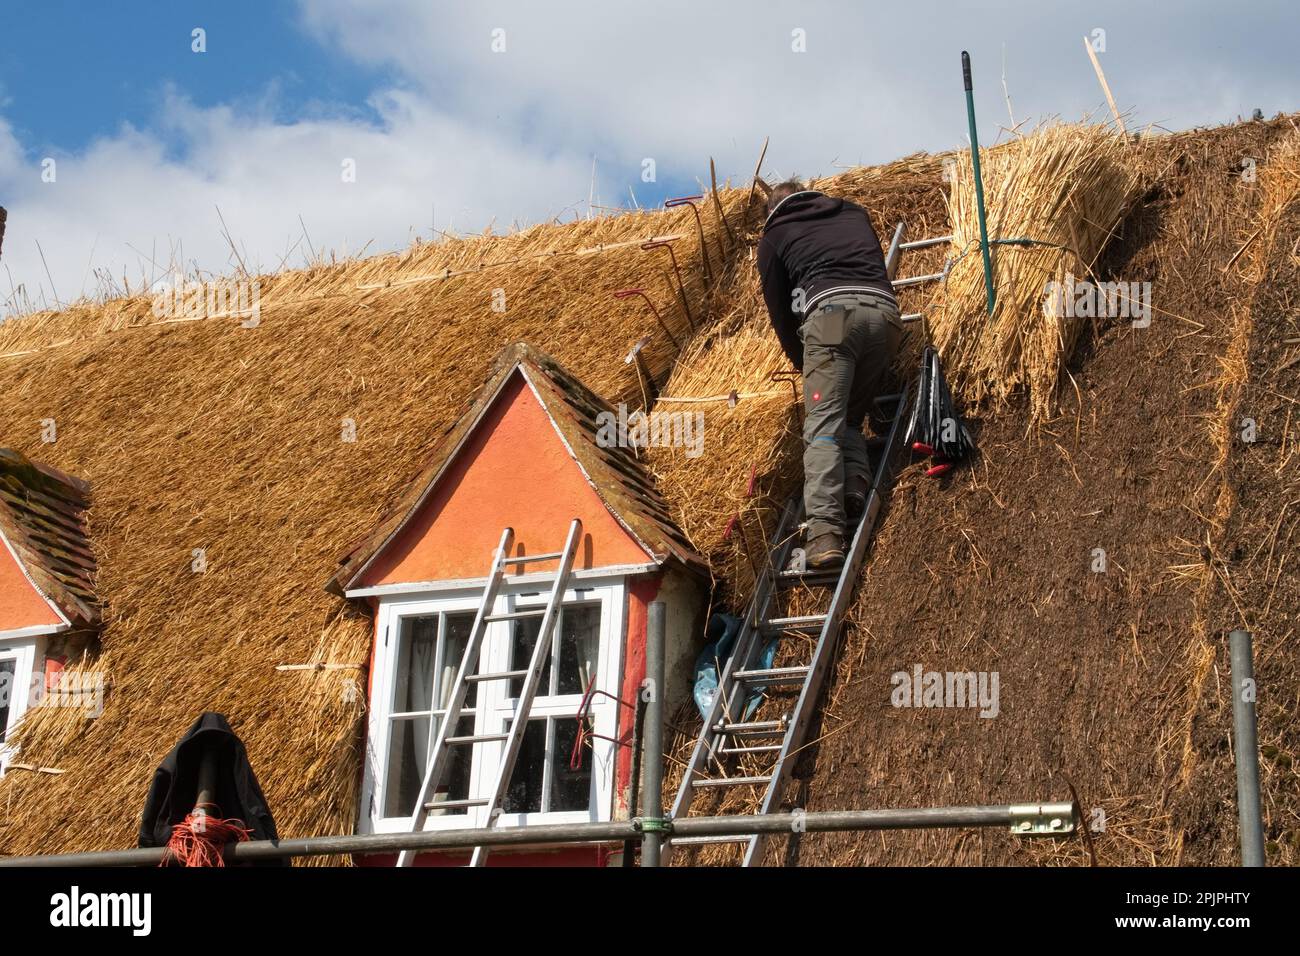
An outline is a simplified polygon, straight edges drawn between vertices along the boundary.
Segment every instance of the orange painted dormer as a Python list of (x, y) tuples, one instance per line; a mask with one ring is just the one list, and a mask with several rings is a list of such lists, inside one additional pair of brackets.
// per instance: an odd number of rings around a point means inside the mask
[(85, 524), (90, 488), (85, 482), (31, 460), (17, 450), (0, 448), (0, 776), (16, 752), (9, 739), (24, 714), (36, 701), (43, 673), (47, 690), (51, 667), (57, 670), (66, 652), (80, 650), (99, 625), (100, 612), (93, 588), (95, 565)]
[(33, 584), (23, 569), (7, 540), (0, 531), (0, 633), (22, 631), (37, 628), (55, 628), (66, 623)]
[[(495, 792), (506, 728), (515, 725), (521, 678), (507, 676), (525, 666), (536, 640), (539, 610), (555, 585), (556, 560), (509, 564), (485, 591), (505, 529), (511, 529), (510, 557), (560, 553), (575, 519), (582, 524), (572, 571), (558, 595), (550, 650), (502, 802), (491, 817), (503, 826), (610, 820), (627, 812), (636, 700), (645, 674), (647, 610), (651, 601), (663, 601), (667, 610), (668, 702), (687, 691), (708, 568), (673, 523), (636, 448), (609, 439), (615, 409), (541, 352), (520, 343), (507, 348), (462, 419), (443, 436), (425, 468), (385, 517), (346, 557), (326, 587), (335, 594), (366, 601), (375, 614), (375, 641), (370, 661), (365, 762), (357, 819), (360, 832), (400, 832), (411, 827), (430, 753), (461, 665), (495, 677), (475, 684), (474, 701), (458, 722), (464, 755), (436, 782), (424, 827), (438, 829), (489, 825), (488, 795)], [(608, 861), (612, 847), (575, 847), (489, 857), (497, 865)], [(425, 854), (420, 864), (458, 862), (456, 854)]]
[[(463, 417), (441, 440), (424, 471), (380, 523), (345, 556), (326, 589), (350, 597), (373, 596), (402, 587), (483, 580), (505, 527), (514, 529), (514, 554), (535, 554), (560, 551), (568, 525), (575, 517), (583, 521), (584, 536), (575, 566), (577, 573), (609, 568), (624, 574), (649, 571), (670, 562), (707, 580), (708, 567), (673, 522), (666, 506), (634, 448), (600, 441), (602, 422), (619, 413), (546, 355), (521, 342), (503, 349), (492, 373)], [(554, 564), (530, 564), (529, 573), (554, 570)]]
[[(353, 584), (354, 589), (402, 583), (480, 578), (488, 571), (485, 559), (497, 547), (503, 527), (515, 529), (515, 555), (559, 551), (572, 518), (583, 521), (584, 537), (575, 568), (633, 567), (655, 563), (655, 559), (612, 514), (564, 443), (564, 439), (521, 370), (516, 368), (426, 499)], [(530, 572), (553, 570), (553, 563), (530, 564)]]

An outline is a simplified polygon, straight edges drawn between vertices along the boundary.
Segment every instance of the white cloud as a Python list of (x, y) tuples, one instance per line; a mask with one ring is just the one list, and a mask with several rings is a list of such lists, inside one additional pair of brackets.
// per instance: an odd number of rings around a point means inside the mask
[[(23, 158), (9, 128), (0, 122), (0, 194), (8, 195), (9, 223), (1, 264), (36, 302), (68, 301), (96, 289), (88, 264), (109, 269), (120, 282), (124, 267), (133, 287), (162, 275), (173, 261), (224, 273), (235, 268), (234, 256), (222, 234), (219, 211), (249, 269), (273, 269), (300, 238), (302, 215), (313, 248), (345, 252), (402, 247), (416, 231), (428, 238), (435, 209), (438, 229), (480, 228), (500, 210), (561, 211), (555, 196), (575, 203), (588, 192), (587, 158), (570, 152), (542, 150), (510, 137), (508, 130), (478, 128), (439, 113), (414, 94), (391, 91), (374, 99), (381, 123), (373, 126), (350, 120), (311, 120), (285, 124), (239, 115), (227, 108), (199, 109), (178, 96), (168, 97), (161, 123), (176, 140), (172, 150), (158, 136), (128, 128), (74, 156), (56, 156), (56, 181), (42, 183), (40, 158)], [(289, 264), (302, 264), (309, 248), (304, 240), (289, 257)], [(343, 161), (355, 161), (356, 182), (343, 182)], [(9, 275), (0, 269), (0, 298), (10, 298)], [(48, 278), (37, 243), (51, 272)]]

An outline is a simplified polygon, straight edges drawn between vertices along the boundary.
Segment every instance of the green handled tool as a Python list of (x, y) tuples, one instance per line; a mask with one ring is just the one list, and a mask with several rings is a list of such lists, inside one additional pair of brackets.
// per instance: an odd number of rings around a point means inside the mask
[(987, 231), (984, 197), (980, 165), (979, 148), (976, 125), (970, 59), (968, 52), (962, 51), (962, 65), (968, 117), (969, 135), (971, 143), (972, 160), (981, 246), (986, 289), (988, 315), (992, 317), (995, 307), (995, 294), (992, 271), (990, 249)]

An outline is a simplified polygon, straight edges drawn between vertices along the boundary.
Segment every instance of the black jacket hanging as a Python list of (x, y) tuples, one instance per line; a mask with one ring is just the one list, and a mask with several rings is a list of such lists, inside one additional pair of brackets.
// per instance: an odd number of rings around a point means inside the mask
[[(203, 753), (211, 747), (217, 759), (214, 791), (215, 815), (242, 820), (253, 840), (279, 839), (273, 819), (247, 756), (246, 749), (223, 715), (207, 711), (197, 719), (156, 770), (145, 802), (138, 842), (140, 847), (163, 847), (167, 845), (174, 826), (183, 821), (194, 808), (198, 787), (199, 769)], [(269, 860), (258, 865), (288, 865), (288, 860)]]

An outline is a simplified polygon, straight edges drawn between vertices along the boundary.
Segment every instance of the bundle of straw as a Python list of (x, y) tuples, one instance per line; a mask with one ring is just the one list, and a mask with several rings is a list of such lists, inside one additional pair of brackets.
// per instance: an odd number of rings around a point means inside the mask
[[(968, 399), (1001, 401), (1022, 388), (1028, 392), (1033, 420), (1048, 418), (1054, 411), (1059, 376), (1077, 341), (1084, 319), (1066, 314), (1055, 297), (1048, 303), (1049, 283), (1092, 278), (1097, 259), (1137, 192), (1138, 179), (1127, 141), (1103, 126), (1059, 124), (1046, 126), (1021, 139), (980, 153), (997, 301), (993, 316), (988, 316), (970, 152), (959, 156), (948, 202), (953, 229), (954, 264), (931, 309), (932, 336), (953, 376), (954, 387)], [(1034, 244), (1012, 246), (998, 240), (1031, 239)]]

